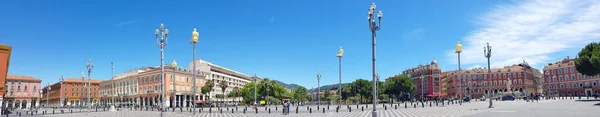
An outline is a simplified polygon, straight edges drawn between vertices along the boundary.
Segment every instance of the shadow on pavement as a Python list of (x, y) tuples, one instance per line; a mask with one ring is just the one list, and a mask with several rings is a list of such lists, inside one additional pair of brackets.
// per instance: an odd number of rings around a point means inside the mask
[(596, 99), (592, 99), (588, 100), (575, 100), (578, 102), (587, 102), (596, 101), (600, 101), (600, 100)]

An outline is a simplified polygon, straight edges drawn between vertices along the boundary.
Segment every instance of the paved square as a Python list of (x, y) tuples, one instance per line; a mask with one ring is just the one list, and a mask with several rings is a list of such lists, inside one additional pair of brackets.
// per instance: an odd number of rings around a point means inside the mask
[[(438, 106), (434, 103), (431, 104), (431, 108), (428, 102), (423, 106), (419, 105), (415, 108), (408, 103), (406, 108), (404, 108), (404, 103), (390, 105), (388, 104), (378, 104), (377, 109), (379, 117), (459, 117), (463, 116), (472, 117), (503, 117), (507, 116), (514, 117), (533, 117), (537, 116), (550, 117), (590, 117), (600, 115), (600, 106), (593, 106), (597, 103), (600, 103), (600, 101), (588, 101), (564, 100), (544, 100), (532, 103), (520, 100), (518, 101), (494, 101), (494, 108), (487, 108), (489, 102), (477, 102), (465, 103), (461, 105), (455, 104), (452, 105)], [(282, 115), (281, 106), (258, 107), (258, 114), (250, 106), (245, 114), (244, 112), (245, 107), (238, 107), (236, 111), (234, 107), (218, 109), (213, 107), (209, 114), (209, 108), (203, 108), (201, 113), (198, 112), (194, 115), (184, 108), (169, 111), (164, 113), (165, 117), (279, 117), (283, 116), (298, 117), (371, 117), (372, 105), (359, 105), (357, 110), (357, 105), (342, 105), (341, 109), (336, 113), (336, 105), (330, 105), (328, 110), (326, 106), (321, 105), (317, 111), (317, 105), (311, 105), (307, 111), (307, 106), (299, 106), (296, 114), (296, 107), (291, 107), (289, 115)], [(52, 110), (48, 110), (49, 114), (41, 115), (41, 112), (33, 116), (60, 117), (72, 116), (77, 117), (160, 117), (160, 112), (156, 111), (136, 110), (124, 110), (116, 112), (112, 112), (99, 110), (101, 112), (95, 112), (95, 110), (88, 114), (83, 109), (80, 113), (78, 109), (74, 109), (74, 114), (67, 110), (62, 115), (58, 109), (56, 114), (51, 114)], [(23, 116), (32, 116), (27, 115), (23, 112)], [(271, 108), (271, 113), (267, 112)], [(312, 113), (309, 111), (312, 107)]]

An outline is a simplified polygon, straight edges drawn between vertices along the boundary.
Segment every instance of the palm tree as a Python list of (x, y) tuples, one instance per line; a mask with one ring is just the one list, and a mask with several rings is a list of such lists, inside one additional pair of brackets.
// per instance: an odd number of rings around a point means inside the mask
[(234, 101), (235, 103), (236, 99), (239, 95), (239, 88), (238, 87), (234, 87), (232, 91), (233, 92), (229, 92), (233, 94), (232, 97), (233, 95)]
[(223, 95), (224, 97), (222, 101), (224, 101), (222, 103), (226, 102), (224, 100), (226, 96), (224, 92), (225, 92), (225, 91), (228, 86), (228, 82), (224, 80), (219, 84), (219, 85), (222, 90)]
[[(210, 92), (212, 92), (213, 88), (215, 85), (215, 84), (214, 80), (209, 80), (204, 84), (206, 85), (201, 88), (201, 93), (204, 94), (210, 95)], [(210, 96), (206, 97), (209, 99), (207, 100), (210, 104)]]

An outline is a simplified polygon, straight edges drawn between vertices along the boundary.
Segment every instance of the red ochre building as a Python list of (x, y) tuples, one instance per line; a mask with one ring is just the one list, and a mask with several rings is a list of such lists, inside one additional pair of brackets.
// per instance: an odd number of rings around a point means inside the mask
[[(440, 66), (435, 59), (433, 60), (432, 60), (430, 64), (422, 65), (403, 71), (400, 75), (406, 75), (410, 77), (413, 81), (416, 87), (414, 91), (414, 96), (417, 98), (425, 97), (426, 98), (430, 98), (439, 97), (443, 96), (442, 91), (441, 77), (442, 77), (441, 67)], [(389, 78), (388, 79), (396, 77), (397, 75)]]
[[(87, 95), (88, 93), (88, 78), (85, 78), (84, 82), (82, 78), (68, 78), (47, 86), (42, 89), (42, 93), (41, 105), (46, 106), (58, 107), (67, 106), (85, 106), (88, 99)], [(90, 91), (91, 95), (90, 99), (93, 100), (90, 102), (94, 105), (98, 104), (99, 99), (99, 85), (102, 80), (91, 79), (91, 87)]]
[(589, 76), (583, 75), (578, 72), (575, 67), (575, 60), (579, 58), (571, 58), (566, 58), (555, 63), (551, 63), (544, 67), (544, 73), (546, 92), (548, 94), (551, 96), (590, 96), (597, 93), (600, 93), (600, 79), (600, 75)]
[(32, 106), (38, 106), (40, 97), (39, 93), (40, 84), (42, 80), (28, 76), (27, 76), (8, 75), (7, 79), (6, 80), (7, 92), (6, 90), (7, 95), (5, 95), (4, 100), (6, 101), (6, 105), (3, 105), (3, 107), (14, 108), (28, 108)]
[[(542, 92), (541, 85), (539, 80), (544, 80), (541, 78), (541, 74), (537, 69), (533, 68), (526, 63), (516, 65), (506, 66), (502, 68), (492, 68), (490, 77), (491, 77), (492, 84), (491, 90), (495, 96), (499, 96), (510, 90), (514, 95), (518, 96), (522, 96), (525, 94), (538, 94)], [(480, 98), (484, 96), (484, 93), (487, 96), (489, 89), (490, 89), (488, 81), (488, 69), (484, 68), (473, 68), (475, 69), (461, 70), (460, 78), (457, 70), (449, 71), (446, 72), (444, 77), (447, 78), (447, 87), (445, 87), (447, 93), (447, 97), (462, 97), (467, 96), (475, 98)], [(507, 84), (510, 77), (511, 83), (510, 89), (507, 89)], [(459, 90), (461, 85), (463, 90)], [(460, 84), (458, 80), (462, 80)], [(536, 85), (536, 81), (538, 82)]]
[[(0, 105), (5, 105), (4, 100), (4, 94), (6, 91), (5, 84), (4, 84), (6, 81), (8, 71), (10, 58), (12, 47), (7, 45), (0, 44), (0, 82), (3, 82), (1, 83), (0, 84)], [(0, 112), (2, 112), (2, 108), (0, 108)]]

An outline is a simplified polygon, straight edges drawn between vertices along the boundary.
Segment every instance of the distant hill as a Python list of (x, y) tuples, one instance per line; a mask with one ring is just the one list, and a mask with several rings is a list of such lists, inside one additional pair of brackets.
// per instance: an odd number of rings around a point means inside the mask
[[(327, 85), (321, 86), (320, 90), (322, 91), (324, 90), (328, 90), (337, 89), (339, 86), (339, 84), (329, 84), (331, 85)], [(311, 89), (308, 91), (312, 92), (317, 90), (319, 88), (313, 88), (315, 89)], [(343, 87), (349, 84), (350, 83), (343, 83), (341, 84), (342, 86)]]
[(277, 83), (288, 89), (293, 90), (298, 89), (296, 88), (300, 87), (300, 85), (294, 84), (289, 84), (281, 82), (282, 81), (275, 80)]

